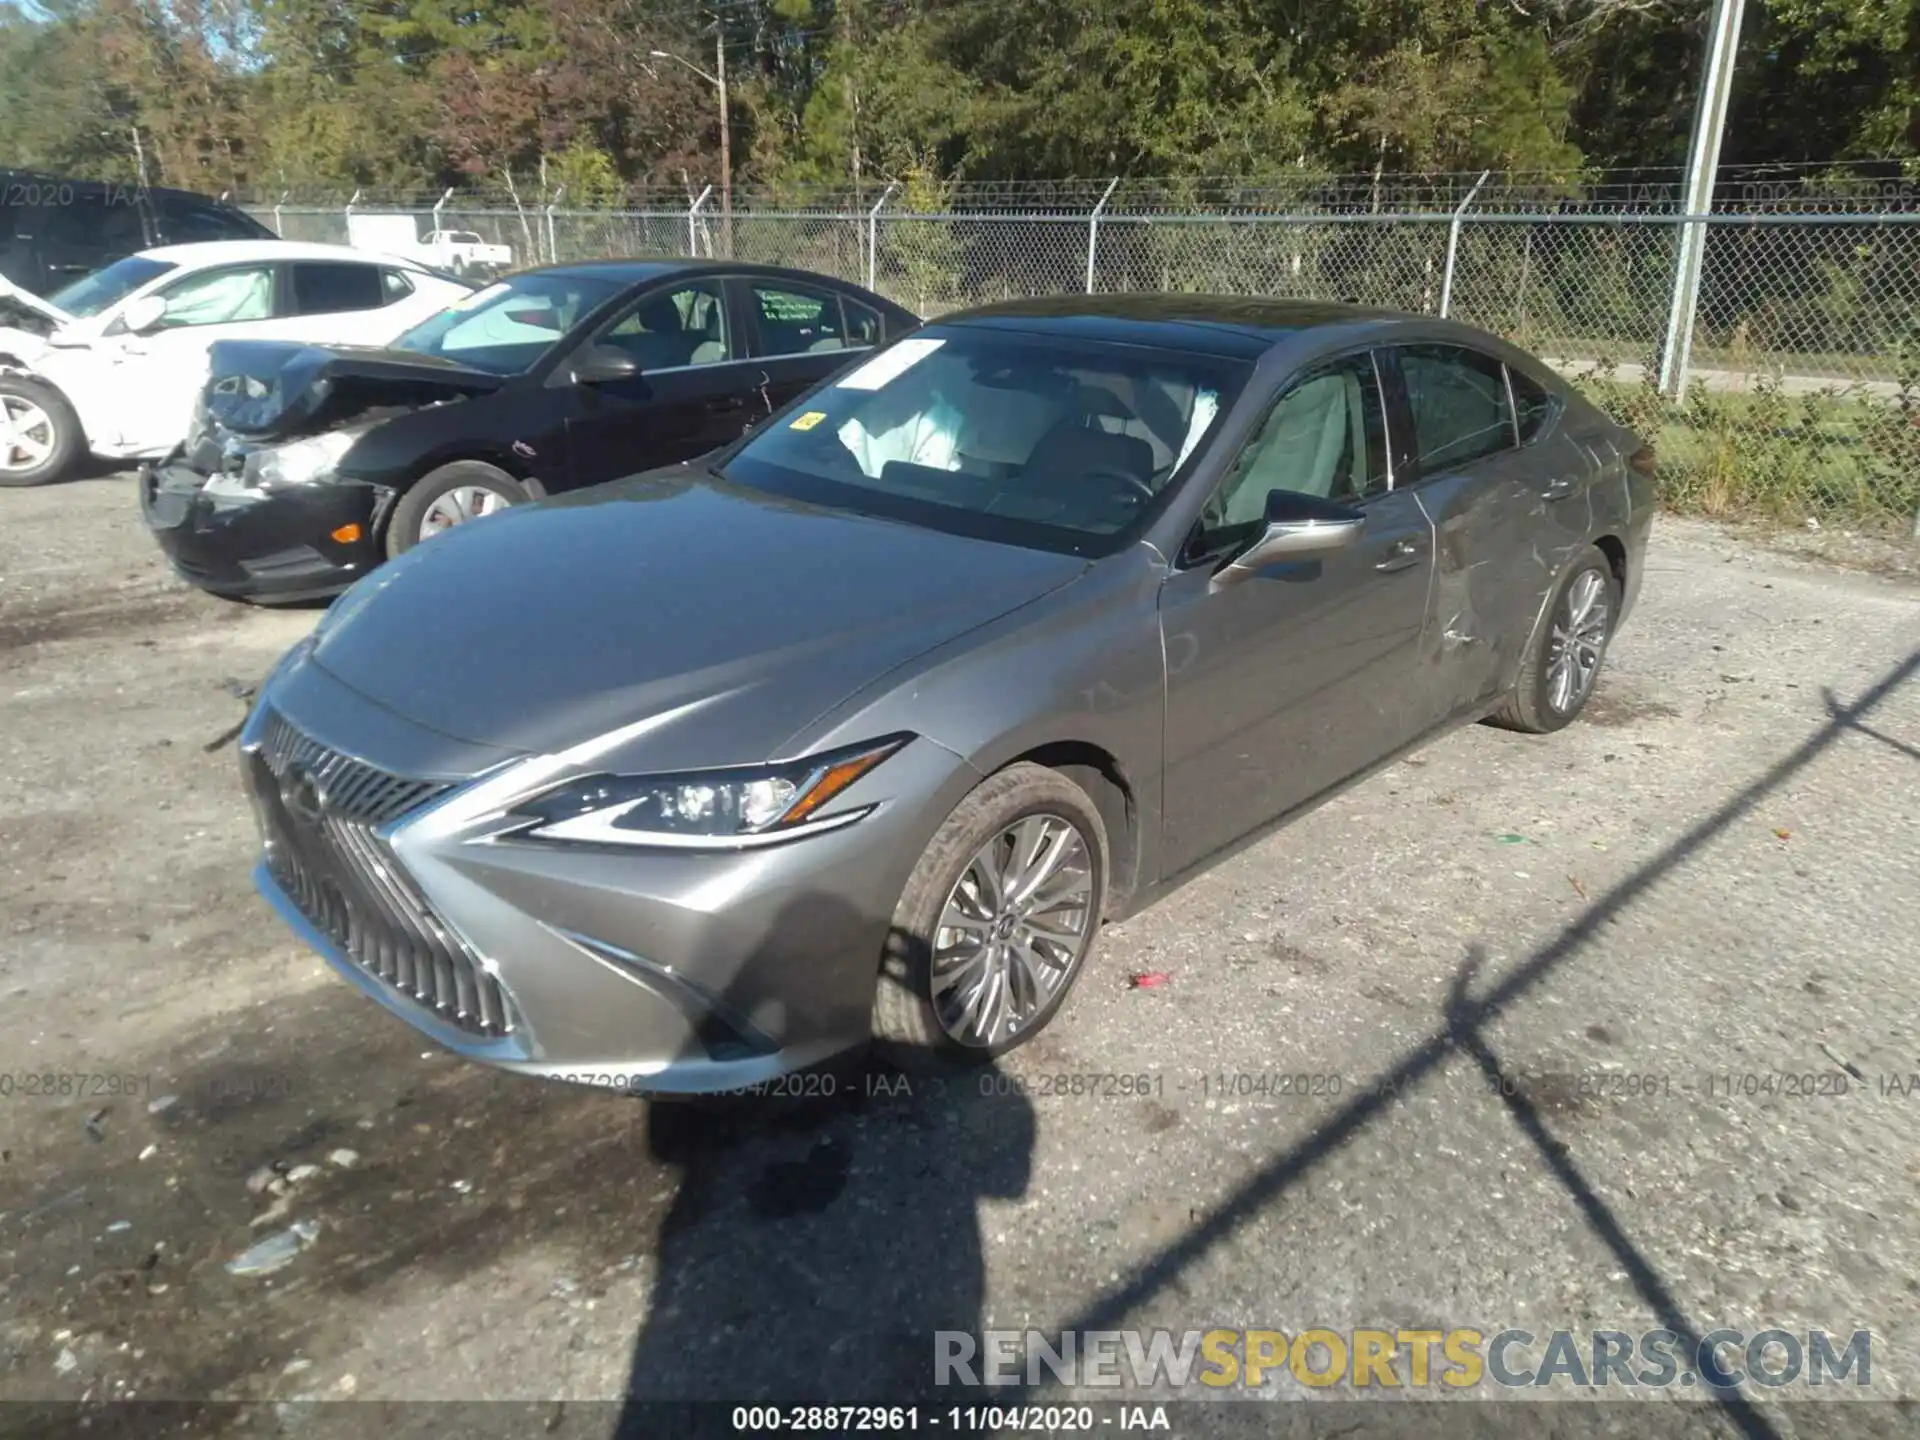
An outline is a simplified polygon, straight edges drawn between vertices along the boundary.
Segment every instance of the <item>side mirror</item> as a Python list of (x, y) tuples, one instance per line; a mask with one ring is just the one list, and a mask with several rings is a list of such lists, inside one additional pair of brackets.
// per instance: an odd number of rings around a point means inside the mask
[(121, 324), (131, 333), (146, 333), (159, 325), (167, 310), (167, 303), (162, 297), (155, 295), (146, 295), (130, 301), (121, 312)]
[(640, 373), (640, 366), (632, 355), (616, 347), (604, 345), (594, 345), (585, 351), (574, 364), (571, 371), (575, 384), (596, 384), (614, 382), (629, 379)]
[(1209, 587), (1215, 591), (1250, 579), (1263, 567), (1283, 561), (1317, 558), (1351, 546), (1359, 537), (1367, 521), (1363, 512), (1344, 505), (1277, 489), (1268, 494), (1264, 533), (1215, 573)]

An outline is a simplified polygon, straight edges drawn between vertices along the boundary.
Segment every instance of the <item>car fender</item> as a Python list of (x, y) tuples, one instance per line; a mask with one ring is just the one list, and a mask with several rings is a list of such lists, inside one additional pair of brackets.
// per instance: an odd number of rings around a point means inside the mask
[(548, 487), (535, 473), (528, 459), (509, 446), (490, 441), (467, 437), (434, 449), (412, 467), (412, 474), (397, 490), (404, 492), (438, 469), (457, 462), (472, 461), (488, 465), (500, 470), (525, 487), (534, 499), (543, 499), (550, 493)]
[[(60, 351), (30, 359), (12, 349), (0, 348), (0, 374), (33, 381), (55, 392), (73, 412), (79, 422), (83, 445), (92, 437), (113, 433), (110, 421), (99, 410), (99, 396), (87, 399), (89, 386), (72, 384), (72, 377), (61, 376)], [(45, 362), (50, 359), (55, 361), (51, 366)]]
[[(1118, 888), (1123, 894), (1157, 875), (1165, 678), (1156, 604), (1163, 569), (1143, 546), (1099, 562), (1059, 587), (898, 667), (811, 722), (779, 749), (782, 754), (808, 753), (895, 731), (914, 730), (963, 761), (976, 782), (1024, 756), (1044, 751), (1113, 775), (1129, 799), (1134, 846)], [(1102, 752), (1108, 762), (1093, 763), (1089, 751)]]

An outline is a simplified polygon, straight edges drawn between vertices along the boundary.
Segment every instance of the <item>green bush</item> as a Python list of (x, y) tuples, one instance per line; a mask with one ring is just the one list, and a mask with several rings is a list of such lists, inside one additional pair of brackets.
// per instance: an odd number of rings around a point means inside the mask
[(1873, 393), (1858, 385), (1835, 386), (1799, 396), (1787, 396), (1777, 378), (1760, 375), (1749, 392), (1715, 391), (1697, 383), (1678, 406), (1648, 383), (1630, 384), (1616, 379), (1608, 366), (1578, 381), (1584, 392), (1616, 419), (1654, 443), (1662, 504), (1682, 513), (1798, 522), (1810, 518), (1861, 529), (1906, 531), (1920, 510), (1920, 367), (1904, 362), (1895, 394)]

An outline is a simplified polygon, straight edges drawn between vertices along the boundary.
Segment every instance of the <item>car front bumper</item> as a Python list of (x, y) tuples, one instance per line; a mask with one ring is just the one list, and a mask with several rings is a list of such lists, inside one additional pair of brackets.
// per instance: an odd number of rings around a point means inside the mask
[[(294, 931), (358, 989), (450, 1051), (514, 1071), (649, 1094), (709, 1094), (751, 1088), (827, 1061), (865, 1042), (894, 910), (911, 870), (939, 822), (978, 777), (963, 761), (930, 741), (916, 740), (835, 801), (872, 812), (843, 827), (756, 849), (684, 850), (564, 845), (498, 838), (500, 806), (536, 758), (453, 751), (432, 731), (398, 736), (405, 723), (334, 684), (319, 707), (299, 705), (301, 687), (268, 685), (240, 740), (242, 769), (266, 845), (255, 885)], [(301, 788), (303, 776), (317, 781), (324, 800)], [(469, 779), (432, 779), (454, 769)]]
[[(289, 601), (337, 595), (384, 558), (374, 538), (384, 507), (384, 493), (360, 482), (317, 482), (232, 496), (206, 494), (207, 476), (176, 456), (140, 467), (140, 494), (143, 519), (180, 576), (209, 593), (235, 598)], [(355, 538), (343, 541), (334, 537), (346, 527), (355, 527)]]

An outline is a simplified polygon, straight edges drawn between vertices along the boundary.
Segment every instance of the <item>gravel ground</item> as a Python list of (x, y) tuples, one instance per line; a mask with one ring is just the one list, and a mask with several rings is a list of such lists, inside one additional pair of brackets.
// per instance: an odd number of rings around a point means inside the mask
[[(538, 1400), (508, 1431), (608, 1434), (614, 1396), (886, 1400), (925, 1389), (937, 1330), (1171, 1327), (1578, 1329), (1873, 1331), (1871, 1406), (1790, 1385), (1758, 1411), (1673, 1389), (1659, 1412), (1697, 1434), (1909, 1433), (1920, 1388), (1920, 1207), (1920, 843), (1920, 589), (1901, 576), (1843, 571), (1695, 524), (1659, 528), (1640, 604), (1584, 723), (1544, 741), (1472, 726), (1381, 775), (1109, 933), (1066, 1014), (982, 1085), (849, 1076), (835, 1104), (712, 1112), (554, 1088), (444, 1058), (332, 978), (250, 894), (251, 833), (229, 742), (246, 688), (316, 616), (227, 605), (177, 584), (146, 540), (124, 475), (0, 499), (0, 1074), (0, 1331), (0, 1400)], [(312, 1241), (273, 1275), (232, 1275), (227, 1261), (299, 1221)], [(310, 1414), (272, 1404), (177, 1421), (193, 1434)], [(1130, 1093), (1057, 1094), (1059, 1075), (1127, 1075)], [(1226, 1427), (1226, 1404), (1175, 1417), (1192, 1434)], [(75, 1093), (28, 1093), (38, 1074), (70, 1075)], [(1470, 1404), (1476, 1434), (1512, 1405)]]

